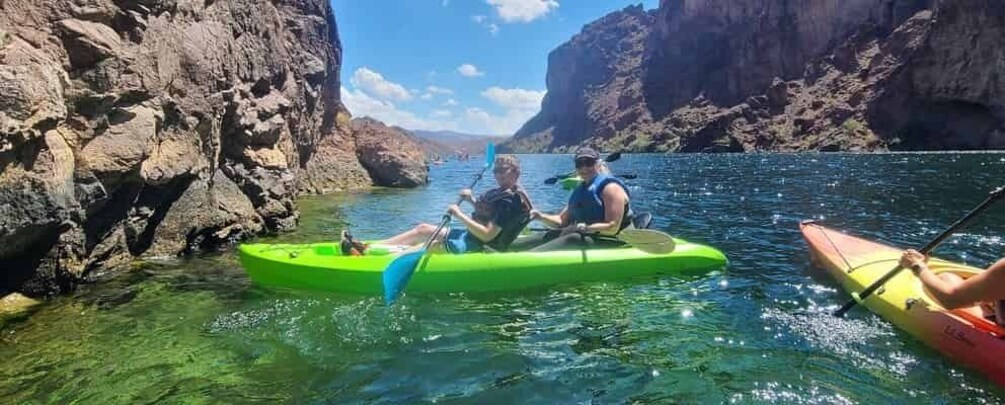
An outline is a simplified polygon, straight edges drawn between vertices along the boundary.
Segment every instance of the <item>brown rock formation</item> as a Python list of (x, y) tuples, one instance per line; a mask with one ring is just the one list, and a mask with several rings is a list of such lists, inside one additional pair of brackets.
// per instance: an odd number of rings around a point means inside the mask
[(371, 118), (358, 118), (351, 121), (352, 132), (357, 144), (357, 153), (359, 160), (369, 173), (377, 185), (392, 187), (414, 187), (428, 182), (428, 168), (425, 164), (426, 157), (419, 144), (409, 133), (398, 128), (393, 128)]
[[(867, 105), (866, 115), (869, 125), (906, 149), (1005, 149), (1005, 81), (1002, 76), (1005, 65), (1005, 6), (993, 0), (968, 0), (954, 1), (938, 0), (929, 13), (919, 14), (912, 25), (901, 27), (902, 35), (887, 44), (888, 48), (911, 50), (908, 61), (899, 66), (902, 70), (880, 88), (873, 101)], [(880, 68), (897, 68), (876, 61)]]
[[(997, 79), (1005, 50), (1005, 9), (991, 0), (935, 1), (919, 0), (873, 0), (794, 2), (779, 0), (662, 0), (659, 9), (649, 12), (633, 6), (585, 26), (583, 32), (550, 54), (548, 90), (541, 112), (527, 123), (506, 146), (519, 151), (563, 150), (578, 144), (595, 144), (604, 148), (649, 151), (856, 150), (913, 149), (979, 149), (1003, 147), (1005, 112), (1001, 107), (1002, 81)], [(571, 72), (562, 82), (550, 78)]]
[(642, 85), (643, 61), (646, 40), (650, 35), (654, 21), (654, 13), (647, 12), (639, 5), (613, 13), (585, 26), (582, 32), (549, 54), (549, 67), (546, 80), (548, 89), (540, 113), (524, 124), (507, 147), (514, 149), (531, 151), (552, 150), (560, 151), (566, 147), (578, 144), (590, 138), (607, 139), (616, 137), (621, 125), (648, 120)]
[(210, 249), (262, 231), (278, 231), (294, 227), (298, 216), (293, 200), (299, 192), (324, 192), (369, 186), (370, 180), (356, 156), (356, 139), (348, 131), (348, 114), (339, 101), (341, 50), (334, 17), (328, 2), (320, 0), (220, 0), (211, 2), (78, 0), (31, 1), (11, 0), (0, 2), (0, 152), (0, 292), (17, 289), (31, 296), (66, 291), (97, 269), (127, 262), (135, 257), (176, 254), (202, 248)]
[(309, 156), (298, 176), (299, 188), (302, 192), (314, 194), (324, 194), (348, 190), (357, 189), (364, 185), (369, 186), (373, 181), (356, 156), (356, 143), (350, 123), (351, 118), (348, 111), (342, 110), (337, 113), (336, 120), (337, 131), (321, 140), (314, 154)]

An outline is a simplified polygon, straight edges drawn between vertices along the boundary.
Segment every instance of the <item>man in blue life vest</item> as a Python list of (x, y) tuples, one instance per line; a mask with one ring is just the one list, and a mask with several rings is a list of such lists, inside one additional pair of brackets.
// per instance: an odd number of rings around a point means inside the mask
[(531, 210), (530, 215), (531, 220), (539, 220), (549, 227), (556, 229), (519, 240), (511, 246), (511, 250), (543, 251), (573, 249), (589, 246), (598, 247), (611, 247), (623, 245), (614, 236), (631, 225), (630, 197), (627, 187), (623, 182), (602, 169), (599, 153), (588, 147), (577, 149), (574, 160), (577, 174), (582, 180), (581, 184), (574, 189), (566, 206), (557, 214), (544, 214), (537, 210)]

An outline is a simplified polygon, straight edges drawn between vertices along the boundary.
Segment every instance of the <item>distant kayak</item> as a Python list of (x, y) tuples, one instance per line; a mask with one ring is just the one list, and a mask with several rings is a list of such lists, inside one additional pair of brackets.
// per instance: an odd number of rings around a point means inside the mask
[[(632, 247), (548, 252), (471, 253), (464, 254), (432, 253), (420, 264), (409, 284), (408, 291), (425, 292), (465, 292), (510, 290), (573, 282), (610, 280), (657, 274), (700, 274), (724, 268), (728, 261), (723, 253), (711, 247), (676, 239), (676, 248), (669, 254), (651, 254)], [(382, 291), (382, 272), (398, 253), (373, 245), (364, 256), (342, 256), (338, 243), (316, 243), (312, 244), (244, 244), (239, 247), (239, 255), (242, 265), (253, 282), (263, 286), (379, 295)]]
[[(909, 270), (903, 270), (884, 285), (883, 290), (866, 298), (863, 303), (869, 309), (957, 362), (980, 370), (998, 384), (1005, 385), (1005, 334), (1005, 329), (983, 318), (979, 307), (946, 311), (925, 290), (920, 280)], [(859, 292), (896, 266), (903, 250), (856, 237), (810, 222), (800, 224), (802, 234), (808, 244), (814, 263), (825, 269), (849, 293)], [(981, 269), (934, 258), (930, 262), (930, 269), (936, 273), (953, 272), (965, 278), (983, 271)]]
[[(570, 177), (562, 178), (557, 181), (563, 189), (567, 190), (571, 190), (577, 187), (582, 183), (582, 179), (577, 176), (572, 176)], [(624, 174), (620, 175), (616, 175), (619, 179), (624, 180), (631, 180), (637, 178), (637, 175), (633, 174)]]
[(577, 176), (573, 176), (558, 180), (563, 189), (570, 190), (574, 189), (582, 183), (582, 179)]

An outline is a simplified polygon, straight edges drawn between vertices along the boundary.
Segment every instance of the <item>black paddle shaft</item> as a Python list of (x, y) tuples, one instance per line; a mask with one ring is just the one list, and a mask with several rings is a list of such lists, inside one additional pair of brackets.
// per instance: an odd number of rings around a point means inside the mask
[[(575, 172), (571, 172), (565, 174), (553, 176), (548, 178), (544, 181), (545, 184), (550, 185), (554, 184), (558, 181), (567, 178), (577, 175)], [(609, 163), (613, 162), (620, 159), (622, 154), (621, 152), (614, 152), (603, 159), (604, 162)]]
[[(957, 230), (963, 226), (992, 204), (1005, 195), (1005, 186), (993, 190), (987, 198), (963, 217), (958, 220), (947, 229), (923, 247), (919, 252), (926, 255)], [(902, 267), (899, 265), (858, 294), (858, 298), (849, 301), (832, 314), (840, 318), (860, 301), (866, 298), (892, 278), (898, 274)]]
[[(431, 236), (427, 239), (422, 248), (422, 250), (427, 250), (431, 245), (433, 241), (446, 224), (450, 222), (451, 216), (449, 213), (445, 213), (442, 220)], [(481, 179), (486, 171), (490, 165), (485, 165), (472, 182), (468, 189), (473, 189)], [(457, 202), (454, 204), (459, 204), (463, 201), (463, 197), (458, 197)]]
[[(551, 185), (555, 184), (559, 180), (563, 180), (571, 177), (577, 174), (569, 174), (567, 175), (557, 176), (546, 179), (546, 184)], [(639, 176), (636, 174), (617, 174), (613, 176), (625, 180), (632, 180), (637, 178)]]

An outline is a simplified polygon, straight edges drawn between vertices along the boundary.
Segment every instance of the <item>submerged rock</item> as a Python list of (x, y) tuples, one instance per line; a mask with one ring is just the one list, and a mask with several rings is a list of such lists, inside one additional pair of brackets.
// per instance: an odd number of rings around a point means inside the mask
[(18, 293), (12, 293), (0, 298), (0, 324), (8, 320), (18, 318), (26, 315), (34, 308), (38, 306), (41, 302)]

